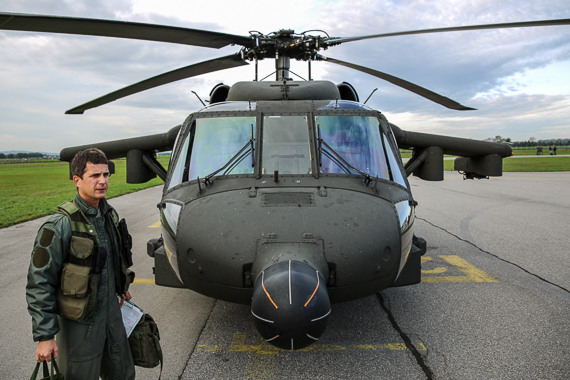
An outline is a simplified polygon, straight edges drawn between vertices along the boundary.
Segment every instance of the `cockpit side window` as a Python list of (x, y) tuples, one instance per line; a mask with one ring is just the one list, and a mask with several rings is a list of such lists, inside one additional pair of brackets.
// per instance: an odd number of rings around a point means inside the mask
[[(187, 160), (188, 151), (190, 139), (189, 135), (186, 135), (181, 145), (181, 147), (169, 182), (168, 189), (170, 189), (182, 183), (183, 181), (184, 170), (186, 166)], [(180, 135), (176, 138), (178, 139), (182, 136)], [(175, 143), (175, 147), (177, 146)]]
[[(320, 172), (325, 173), (357, 174), (351, 167), (359, 170), (374, 178), (391, 179), (381, 137), (378, 118), (369, 116), (335, 115), (317, 115), (315, 119), (315, 124), (322, 140), (321, 147), (321, 163)], [(348, 165), (344, 164), (344, 160)]]
[(256, 119), (251, 115), (250, 117), (221, 117), (197, 119), (194, 129), (190, 161), (187, 179), (192, 180), (198, 177), (203, 178), (217, 171), (227, 165), (225, 169), (215, 175), (244, 174), (249, 174), (254, 172), (252, 156), (253, 152), (252, 130), (255, 131)]
[(389, 140), (387, 136), (383, 134), (384, 143), (386, 147), (386, 151), (389, 162), (392, 175), (392, 180), (397, 183), (405, 187), (409, 187), (408, 186), (400, 166), (394, 153), (390, 147)]

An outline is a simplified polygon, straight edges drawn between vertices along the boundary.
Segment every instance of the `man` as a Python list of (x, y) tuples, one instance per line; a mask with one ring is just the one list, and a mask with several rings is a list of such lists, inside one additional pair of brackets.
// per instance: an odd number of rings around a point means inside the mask
[(135, 274), (126, 268), (131, 264), (130, 246), (125, 247), (123, 243), (131, 241), (123, 221), (119, 222), (117, 212), (104, 200), (109, 184), (109, 171), (107, 158), (102, 151), (93, 148), (79, 152), (71, 162), (71, 173), (78, 192), (73, 201), (58, 206), (58, 213), (51, 216), (39, 230), (35, 241), (30, 264), (26, 292), (29, 313), (32, 317), (33, 337), (38, 343), (35, 359), (39, 362), (59, 357), (59, 367), (67, 380), (106, 379), (122, 380), (135, 378), (133, 360), (123, 324), (120, 308), (124, 301), (131, 298), (128, 288)]

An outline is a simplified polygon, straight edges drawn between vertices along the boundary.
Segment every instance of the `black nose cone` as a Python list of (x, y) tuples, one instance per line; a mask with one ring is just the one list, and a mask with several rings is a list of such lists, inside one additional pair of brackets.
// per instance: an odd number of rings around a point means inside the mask
[(326, 284), (321, 274), (309, 265), (296, 261), (283, 261), (270, 266), (259, 275), (254, 286), (251, 310), (254, 317), (256, 328), (265, 340), (280, 348), (293, 350), (303, 348), (317, 341), (324, 332), (331, 309)]

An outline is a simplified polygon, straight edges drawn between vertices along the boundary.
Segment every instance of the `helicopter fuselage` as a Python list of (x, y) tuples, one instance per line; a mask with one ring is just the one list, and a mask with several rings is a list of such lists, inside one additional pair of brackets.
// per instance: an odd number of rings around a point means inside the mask
[(392, 286), (409, 285), (420, 281), (420, 255), (426, 251), (413, 246), (414, 202), (390, 125), (381, 113), (357, 102), (341, 100), (289, 100), (239, 101), (217, 103), (190, 115), (181, 128), (175, 144), (161, 202), (162, 239), (149, 242), (149, 254), (155, 258), (155, 277), (158, 285), (188, 288), (208, 296), (233, 302), (251, 304), (257, 286), (271, 309), (280, 309), (273, 289), (264, 281), (264, 273), (278, 263), (289, 262), (288, 278), (274, 281), (276, 288), (288, 288), (291, 301), (291, 289), (296, 286), (291, 263), (300, 263), (315, 271), (316, 284), (296, 287), (304, 289), (303, 304), (317, 298), (317, 290), (324, 292), (319, 298), (335, 303), (366, 296)]

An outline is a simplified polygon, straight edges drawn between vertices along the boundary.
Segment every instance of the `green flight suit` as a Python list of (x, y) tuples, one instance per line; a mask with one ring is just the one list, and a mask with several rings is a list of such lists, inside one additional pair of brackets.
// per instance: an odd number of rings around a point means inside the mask
[(29, 269), (26, 296), (29, 312), (32, 318), (33, 341), (51, 340), (55, 335), (59, 351), (58, 363), (66, 380), (106, 379), (121, 380), (135, 378), (135, 371), (132, 357), (122, 320), (118, 297), (128, 289), (129, 281), (121, 280), (120, 272), (127, 270), (120, 253), (120, 238), (114, 224), (110, 206), (104, 199), (100, 200), (99, 209), (89, 206), (78, 194), (73, 201), (87, 218), (96, 231), (99, 244), (107, 249), (107, 260), (100, 274), (95, 311), (92, 315), (80, 321), (74, 321), (58, 316), (57, 296), (63, 265), (68, 259), (72, 234), (70, 220), (66, 215), (56, 214), (50, 217), (40, 229), (36, 238)]

